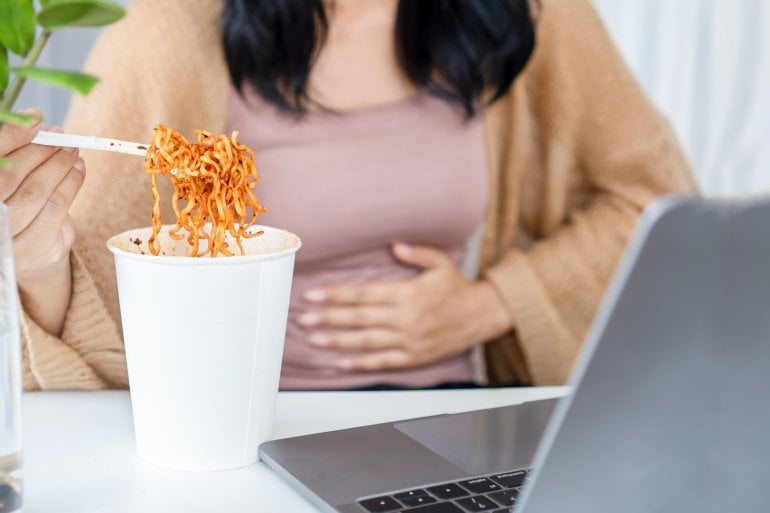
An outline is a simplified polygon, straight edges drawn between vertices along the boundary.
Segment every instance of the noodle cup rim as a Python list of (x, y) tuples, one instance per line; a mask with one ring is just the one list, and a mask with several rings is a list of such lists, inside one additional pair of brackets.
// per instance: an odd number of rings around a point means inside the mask
[[(115, 241), (126, 238), (132, 232), (151, 230), (151, 227), (143, 227), (126, 230), (110, 237), (106, 242), (107, 249), (115, 255), (151, 263), (165, 265), (187, 265), (191, 266), (198, 265), (243, 265), (259, 261), (275, 260), (297, 252), (302, 246), (301, 239), (294, 233), (284, 229), (263, 225), (252, 225), (254, 230), (266, 230), (282, 232), (286, 234), (295, 241), (294, 245), (285, 249), (256, 255), (240, 255), (209, 257), (197, 257), (186, 255), (158, 255), (134, 253), (116, 246)], [(161, 231), (175, 227), (175, 225), (163, 225)]]

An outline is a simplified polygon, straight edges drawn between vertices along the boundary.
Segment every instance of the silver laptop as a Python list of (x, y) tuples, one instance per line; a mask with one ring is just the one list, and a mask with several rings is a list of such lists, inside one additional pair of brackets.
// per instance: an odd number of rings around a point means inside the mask
[(646, 209), (609, 288), (570, 378), (572, 392), (562, 399), (336, 431), (267, 442), (259, 448), (262, 459), (324, 511), (348, 513), (390, 512), (451, 513), (478, 511), (513, 511), (520, 513), (767, 513), (770, 509), (770, 197), (738, 200), (666, 197)]

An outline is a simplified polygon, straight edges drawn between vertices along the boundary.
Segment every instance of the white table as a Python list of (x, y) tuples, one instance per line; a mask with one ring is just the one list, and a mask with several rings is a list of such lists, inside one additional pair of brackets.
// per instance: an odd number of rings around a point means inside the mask
[[(26, 394), (24, 400), (24, 459), (25, 513), (151, 513), (213, 513), (228, 512), (271, 513), (275, 512), (316, 513), (317, 509), (291, 488), (261, 462), (245, 468), (219, 472), (182, 472), (163, 469), (146, 462), (137, 456), (133, 436), (130, 402), (127, 391), (103, 392), (38, 392)], [(562, 395), (567, 389), (559, 387), (540, 388), (375, 392), (281, 392), (278, 399), (274, 437), (277, 438), (436, 414), (466, 411)]]

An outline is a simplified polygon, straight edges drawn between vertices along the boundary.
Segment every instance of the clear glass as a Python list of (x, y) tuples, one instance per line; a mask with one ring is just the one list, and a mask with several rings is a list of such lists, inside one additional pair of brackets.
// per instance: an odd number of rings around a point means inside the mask
[(14, 269), (12, 241), (8, 227), (8, 219), (6, 207), (0, 203), (0, 513), (18, 513), (22, 511), (21, 412), (22, 383), (21, 348), (19, 324), (19, 302)]

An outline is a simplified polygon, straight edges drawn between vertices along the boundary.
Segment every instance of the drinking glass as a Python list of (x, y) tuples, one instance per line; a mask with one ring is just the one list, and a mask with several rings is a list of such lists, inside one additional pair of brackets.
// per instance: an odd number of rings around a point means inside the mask
[(12, 242), (9, 231), (7, 209), (0, 202), (0, 513), (18, 513), (22, 510), (21, 421), (22, 373), (21, 358), (21, 343), (19, 325), (18, 295), (15, 278)]

